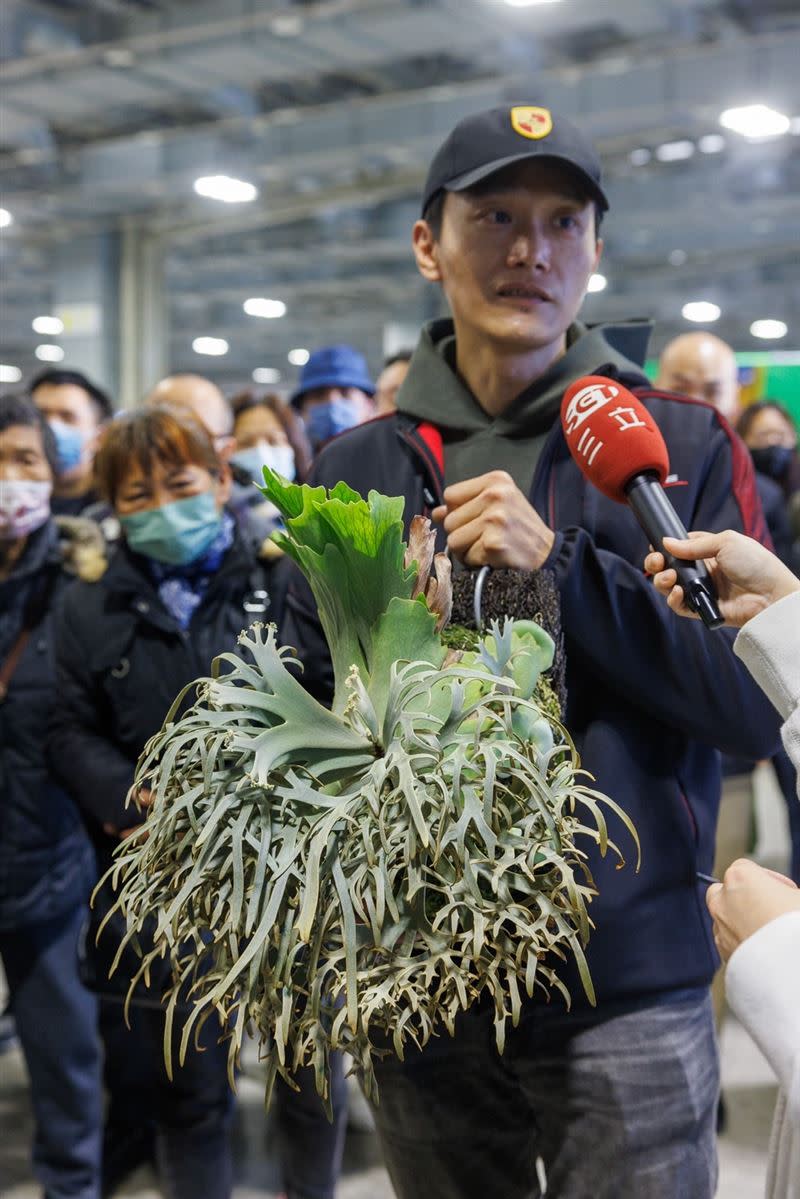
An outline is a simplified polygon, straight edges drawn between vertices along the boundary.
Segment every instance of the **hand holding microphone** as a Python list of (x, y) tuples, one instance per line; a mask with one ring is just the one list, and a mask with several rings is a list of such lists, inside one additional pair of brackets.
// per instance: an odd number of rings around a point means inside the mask
[[(792, 593), (800, 592), (800, 580), (773, 554), (758, 542), (734, 530), (727, 530), (718, 534), (695, 531), (690, 533), (686, 541), (668, 541), (666, 546), (676, 559), (700, 556), (706, 560), (719, 597), (719, 607), (727, 625), (740, 628), (766, 608)], [(651, 552), (645, 560), (645, 569), (653, 575), (654, 586), (665, 597), (671, 609), (681, 616), (692, 616), (685, 606), (683, 592), (674, 569), (666, 565), (662, 552)]]
[(668, 452), (661, 433), (647, 409), (635, 395), (616, 381), (600, 376), (588, 376), (576, 381), (565, 393), (561, 410), (562, 425), (570, 452), (587, 480), (610, 499), (629, 505), (653, 547), (664, 555), (667, 565), (676, 572), (687, 605), (711, 630), (723, 624), (711, 578), (703, 560), (679, 559), (668, 554), (663, 543), (665, 536), (685, 540), (687, 533), (662, 487), (669, 471)]

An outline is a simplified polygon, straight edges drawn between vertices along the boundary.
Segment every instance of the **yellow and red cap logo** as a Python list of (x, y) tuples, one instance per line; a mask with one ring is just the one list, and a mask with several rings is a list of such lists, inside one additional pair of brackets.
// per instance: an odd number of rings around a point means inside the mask
[(552, 130), (553, 126), (551, 112), (547, 109), (542, 107), (528, 106), (515, 106), (510, 109), (511, 124), (514, 130), (523, 137), (533, 140), (538, 140), (547, 136)]

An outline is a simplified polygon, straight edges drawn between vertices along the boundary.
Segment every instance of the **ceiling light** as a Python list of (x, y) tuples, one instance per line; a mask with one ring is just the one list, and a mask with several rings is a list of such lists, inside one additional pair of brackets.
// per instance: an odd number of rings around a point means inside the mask
[(712, 133), (702, 136), (698, 141), (698, 149), (705, 154), (715, 154), (724, 150), (726, 145), (726, 141), (723, 135)]
[(303, 22), (301, 18), (287, 14), (288, 15), (278, 16), (273, 19), (269, 26), (269, 30), (274, 36), (281, 37), (292, 37), (299, 36), (303, 31)]
[(607, 278), (603, 275), (599, 273), (595, 273), (590, 276), (588, 284), (587, 291), (589, 293), (601, 292), (607, 287)]
[(20, 381), (22, 377), (22, 372), (18, 367), (4, 364), (0, 364), (0, 383), (15, 383)]
[(0, 228), (6, 227), (13, 223), (13, 217), (10, 211), (4, 208), (0, 208)]
[(750, 326), (750, 333), (755, 337), (768, 340), (773, 339), (778, 339), (784, 337), (788, 331), (787, 325), (783, 321), (774, 319), (760, 319), (753, 322)]
[(310, 353), (306, 348), (298, 347), (289, 351), (288, 356), (288, 361), (295, 366), (303, 366), (309, 361)]
[(226, 354), (229, 348), (228, 342), (225, 339), (206, 336), (193, 339), (192, 347), (195, 352), (203, 355), (220, 356)]
[(800, 116), (794, 116), (790, 121), (790, 130), (789, 130), (792, 135), (800, 135)]
[(261, 297), (253, 297), (244, 302), (243, 307), (246, 314), (267, 319), (276, 319), (284, 316), (287, 310), (285, 302), (278, 300)]
[(629, 160), (633, 166), (643, 166), (650, 162), (652, 156), (650, 150), (646, 148), (636, 148), (629, 155)]
[(668, 256), (668, 261), (671, 266), (682, 266), (687, 260), (688, 255), (685, 250), (678, 248), (671, 251)]
[(656, 148), (655, 153), (657, 159), (662, 162), (669, 162), (685, 160), (692, 157), (695, 149), (694, 143), (688, 140), (677, 140), (675, 141), (663, 143)]
[(65, 352), (62, 347), (52, 344), (41, 344), (35, 348), (35, 355), (40, 361), (49, 362), (58, 362), (63, 360)]
[(721, 310), (718, 305), (708, 301), (701, 301), (687, 302), (682, 309), (682, 316), (687, 320), (699, 323), (708, 323), (716, 321), (721, 316)]
[(42, 315), (35, 318), (32, 323), (32, 327), (34, 332), (45, 335), (59, 335), (63, 333), (64, 327), (63, 323), (58, 317)]
[(128, 48), (120, 46), (121, 47), (113, 47), (104, 52), (102, 60), (105, 65), (110, 68), (116, 68), (127, 69), (133, 66), (135, 60), (133, 52)]
[(508, 6), (516, 8), (530, 7), (535, 5), (558, 2), (558, 0), (505, 0), (505, 2)]
[(755, 104), (727, 109), (719, 117), (722, 126), (740, 134), (747, 138), (754, 139), (774, 137), (786, 133), (790, 127), (789, 117), (763, 104)]
[(257, 197), (258, 192), (255, 186), (248, 182), (223, 175), (199, 177), (193, 184), (196, 194), (226, 203), (240, 203), (253, 201)]
[(281, 378), (281, 372), (275, 368), (264, 367), (255, 369), (252, 373), (252, 378), (254, 382), (264, 384), (274, 384), (279, 382)]

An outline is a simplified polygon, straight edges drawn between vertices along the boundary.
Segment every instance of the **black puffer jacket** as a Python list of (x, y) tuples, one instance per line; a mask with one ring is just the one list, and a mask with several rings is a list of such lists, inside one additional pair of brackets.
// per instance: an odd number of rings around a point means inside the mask
[(209, 674), (212, 659), (223, 651), (234, 651), (240, 630), (257, 620), (275, 620), (280, 610), (280, 564), (257, 559), (238, 536), (195, 612), (187, 630), (182, 630), (161, 602), (140, 559), (121, 544), (103, 578), (92, 584), (77, 583), (66, 592), (58, 626), (58, 679), (60, 702), (49, 739), (50, 764), (81, 808), (105, 857), (116, 842), (100, 833), (103, 823), (124, 829), (141, 821), (139, 813), (124, 806), (137, 760), (148, 739), (157, 731), (177, 694), (189, 681)]
[[(86, 899), (94, 878), (94, 855), (75, 804), (48, 768), (45, 749), (48, 730), (61, 703), (57, 692), (54, 641), (55, 612), (76, 564), (72, 556), (76, 546), (90, 537), (74, 520), (61, 541), (56, 523), (51, 520), (30, 537), (23, 556), (7, 580), (0, 584), (0, 662), (5, 662), (25, 621), (33, 620), (29, 638), (10, 682), (7, 698), (0, 706), (0, 930), (52, 919)], [(103, 566), (98, 544), (94, 556)]]

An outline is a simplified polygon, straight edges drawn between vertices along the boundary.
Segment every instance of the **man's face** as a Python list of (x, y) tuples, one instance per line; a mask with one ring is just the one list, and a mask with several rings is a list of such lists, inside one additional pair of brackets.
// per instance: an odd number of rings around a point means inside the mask
[(369, 419), (374, 413), (374, 405), (372, 399), (358, 387), (349, 387), (331, 386), (312, 389), (304, 394), (300, 403), (300, 411), (304, 419), (308, 419), (313, 408), (336, 401), (344, 401), (351, 405), (356, 418), (354, 423), (358, 424)]
[(73, 384), (56, 384), (44, 383), (35, 389), (32, 398), (37, 407), (49, 422), (59, 422), (79, 434), (83, 446), (81, 460), (77, 466), (63, 472), (60, 477), (70, 479), (79, 477), (87, 471), (91, 464), (97, 445), (101, 422), (97, 408), (90, 395), (80, 386)]
[(732, 354), (724, 355), (715, 351), (711, 345), (705, 353), (701, 343), (699, 351), (681, 353), (668, 357), (659, 371), (658, 386), (712, 404), (728, 421), (735, 421), (738, 411), (739, 388), (735, 362)]
[(596, 238), (594, 204), (579, 192), (570, 171), (554, 163), (526, 162), (492, 176), (478, 191), (448, 193), (444, 201), (441, 232), (437, 240), (424, 220), (415, 225), (414, 244), (419, 269), (426, 278), (441, 283), (454, 319), (457, 338), (490, 340), (501, 351), (523, 353), (562, 346), (565, 333), (579, 311), (590, 277), (598, 264), (603, 244)]
[(408, 372), (410, 364), (408, 361), (399, 359), (383, 369), (376, 382), (375, 406), (377, 415), (382, 415), (392, 412), (396, 409), (397, 394)]

